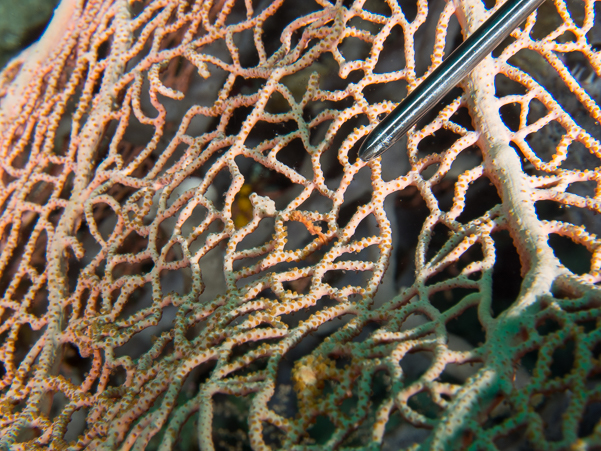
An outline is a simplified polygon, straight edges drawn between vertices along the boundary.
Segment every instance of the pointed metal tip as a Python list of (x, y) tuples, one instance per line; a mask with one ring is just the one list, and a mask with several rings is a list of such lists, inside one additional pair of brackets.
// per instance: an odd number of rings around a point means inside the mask
[(367, 162), (376, 158), (385, 152), (390, 146), (389, 141), (379, 133), (374, 133), (375, 128), (365, 139), (361, 145), (358, 154), (359, 158), (364, 161)]

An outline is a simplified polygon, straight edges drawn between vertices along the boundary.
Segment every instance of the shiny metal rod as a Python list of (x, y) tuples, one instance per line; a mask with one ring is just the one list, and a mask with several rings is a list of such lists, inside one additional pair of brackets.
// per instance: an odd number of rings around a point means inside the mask
[(545, 0), (508, 0), (452, 53), (413, 91), (384, 119), (371, 131), (362, 144), (359, 150), (359, 157), (365, 161), (378, 157), (400, 139), (434, 106), (454, 87), (475, 68), (478, 63), (492, 51), (519, 25), (536, 9), (542, 4)]

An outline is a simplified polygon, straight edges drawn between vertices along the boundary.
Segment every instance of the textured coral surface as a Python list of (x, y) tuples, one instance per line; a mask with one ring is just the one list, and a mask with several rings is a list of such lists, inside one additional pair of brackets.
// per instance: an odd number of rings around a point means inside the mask
[(0, 449), (285, 449), (586, 449), (601, 445), (601, 298), (600, 145), (601, 4), (590, 0), (548, 0), (396, 147), (369, 165), (356, 157), (361, 138), (497, 7), (492, 1), (308, 0), (63, 0), (43, 38), (10, 64), (0, 75)]

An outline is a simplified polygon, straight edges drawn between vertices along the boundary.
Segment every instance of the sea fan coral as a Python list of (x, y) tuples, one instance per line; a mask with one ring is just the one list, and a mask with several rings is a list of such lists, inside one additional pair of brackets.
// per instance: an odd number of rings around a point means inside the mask
[(600, 97), (601, 57), (600, 4), (590, 0), (554, 0), (543, 5), (401, 142), (381, 158), (367, 163), (356, 158), (361, 138), (499, 5), (477, 1), (317, 0), (63, 0), (42, 40), (9, 64), (1, 74), (0, 294), (0, 420), (2, 449), (190, 449), (335, 449), (506, 449), (511, 446), (545, 450), (601, 446), (601, 348), (600, 237)]

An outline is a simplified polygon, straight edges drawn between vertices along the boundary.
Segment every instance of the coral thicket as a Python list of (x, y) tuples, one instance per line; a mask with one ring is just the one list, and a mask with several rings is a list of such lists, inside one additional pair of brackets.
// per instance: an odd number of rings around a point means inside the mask
[(368, 164), (356, 157), (362, 138), (500, 5), (501, 1), (296, 0), (62, 0), (42, 38), (9, 63), (0, 75), (0, 449), (407, 449), (591, 449), (601, 445), (601, 327), (601, 226), (597, 215), (601, 210), (601, 88), (600, 3), (590, 0), (549, 0), (488, 57), (393, 149)]

